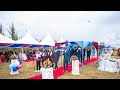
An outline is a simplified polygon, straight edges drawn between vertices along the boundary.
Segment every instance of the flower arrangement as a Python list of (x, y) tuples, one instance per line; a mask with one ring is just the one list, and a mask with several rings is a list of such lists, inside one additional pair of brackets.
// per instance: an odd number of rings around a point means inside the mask
[(72, 55), (74, 56), (71, 56), (71, 60), (78, 60), (78, 57), (76, 55)]
[(42, 67), (43, 68), (51, 68), (52, 67), (52, 63), (49, 59), (45, 61), (44, 60)]

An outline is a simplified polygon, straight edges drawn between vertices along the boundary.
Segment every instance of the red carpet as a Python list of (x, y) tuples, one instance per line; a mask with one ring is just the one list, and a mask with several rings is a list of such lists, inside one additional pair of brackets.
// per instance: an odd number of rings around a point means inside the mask
[(34, 58), (29, 58), (31, 59), (23, 60), (23, 62), (29, 62), (37, 60)]
[[(66, 73), (63, 71), (63, 67), (60, 67), (58, 68), (53, 71), (54, 73), (54, 79), (58, 78), (60, 76), (64, 75)], [(89, 61), (86, 61), (85, 59), (85, 65), (86, 65), (93, 62), (97, 61), (97, 58), (93, 58)], [(42, 79), (42, 75), (41, 74), (39, 75), (28, 78), (29, 79)], [(69, 65), (68, 68), (68, 72), (71, 72), (72, 70), (72, 65)], [(80, 63), (80, 68), (82, 66)]]

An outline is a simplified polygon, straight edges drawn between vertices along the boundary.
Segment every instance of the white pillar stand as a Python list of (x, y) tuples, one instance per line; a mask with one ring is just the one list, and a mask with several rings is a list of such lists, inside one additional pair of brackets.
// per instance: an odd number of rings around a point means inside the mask
[(45, 68), (47, 69), (43, 68), (42, 69), (42, 79), (54, 79), (53, 70), (53, 68)]
[(79, 75), (80, 74), (79, 71), (79, 60), (72, 60), (72, 74), (75, 75)]
[[(19, 74), (18, 69), (17, 71), (13, 71), (12, 68), (10, 73), (11, 75), (18, 74)], [(11, 60), (11, 64), (18, 62), (18, 59), (14, 59), (16, 60)]]

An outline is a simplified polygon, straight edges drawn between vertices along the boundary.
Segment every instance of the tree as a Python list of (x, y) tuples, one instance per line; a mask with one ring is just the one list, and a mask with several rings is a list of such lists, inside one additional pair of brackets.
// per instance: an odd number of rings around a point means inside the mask
[(18, 36), (16, 32), (15, 33), (15, 29), (13, 24), (13, 22), (11, 27), (10, 25), (10, 32), (8, 29), (8, 31), (11, 36), (10, 38), (12, 38), (12, 40), (18, 40)]
[(0, 25), (0, 34), (5, 35), (3, 31), (3, 28), (1, 24)]
[(15, 36), (15, 40), (18, 40), (18, 36), (16, 32)]

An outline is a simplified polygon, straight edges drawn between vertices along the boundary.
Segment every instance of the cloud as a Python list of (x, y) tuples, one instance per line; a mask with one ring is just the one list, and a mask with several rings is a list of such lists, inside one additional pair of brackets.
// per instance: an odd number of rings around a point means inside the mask
[(53, 39), (58, 40), (59, 40), (60, 37), (63, 36), (64, 40), (75, 41), (85, 40), (86, 41), (96, 41), (100, 42), (103, 41), (113, 45), (120, 45), (119, 42), (120, 37), (119, 33), (120, 27), (119, 28), (120, 18), (120, 12), (118, 11), (0, 11), (0, 23), (3, 24), (4, 28), (4, 33), (5, 31), (6, 36), (9, 36), (7, 29), (9, 29), (9, 25), (13, 22), (15, 26), (16, 31), (17, 31), (19, 36), (24, 36), (27, 30), (30, 32), (33, 37), (39, 40), (43, 39), (47, 34), (48, 33), (50, 33)]

